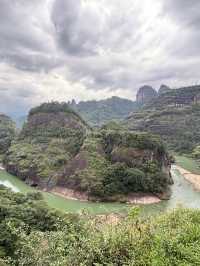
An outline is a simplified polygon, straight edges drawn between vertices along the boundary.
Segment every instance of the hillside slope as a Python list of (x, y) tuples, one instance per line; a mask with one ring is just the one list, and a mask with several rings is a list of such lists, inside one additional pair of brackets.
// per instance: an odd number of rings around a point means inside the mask
[(14, 137), (15, 133), (15, 125), (13, 121), (7, 116), (3, 114), (0, 114), (0, 155), (5, 153), (9, 147)]
[(187, 87), (169, 91), (160, 95), (150, 103), (145, 105), (139, 112), (132, 113), (126, 120), (124, 123), (130, 130), (135, 131), (144, 131), (149, 132), (160, 135), (170, 148), (179, 151), (191, 151), (194, 147), (200, 143), (200, 86), (194, 86), (192, 87)]
[(70, 104), (71, 107), (76, 111), (90, 124), (94, 126), (100, 126), (104, 124), (113, 120), (117, 121), (123, 119), (128, 116), (129, 113), (134, 111), (137, 110), (140, 105), (140, 104), (130, 100), (117, 97), (113, 97), (105, 100), (95, 101), (82, 101), (76, 104), (73, 100)]
[(85, 122), (66, 104), (52, 103), (47, 103), (35, 108), (31, 110), (27, 121), (17, 140), (13, 142), (8, 152), (4, 161), (7, 171), (18, 176), (31, 185), (47, 189), (51, 189), (57, 186), (64, 187), (75, 191), (84, 193), (90, 200), (123, 200), (123, 196), (127, 195), (134, 192), (153, 193), (161, 197), (169, 191), (169, 187), (172, 182), (170, 175), (170, 162), (165, 148), (160, 140), (148, 134), (134, 134), (121, 129), (109, 130), (102, 129), (97, 132), (91, 130)]
[(172, 181), (170, 174), (170, 161), (167, 153), (162, 143), (159, 139), (147, 134), (134, 134), (127, 131), (114, 131), (116, 130), (106, 131), (102, 130), (102, 131), (88, 135), (83, 144), (78, 154), (65, 169), (65, 174), (58, 184), (84, 192), (92, 199), (93, 197), (105, 200), (123, 200), (123, 195), (128, 195), (129, 193), (138, 192), (153, 193), (162, 196), (162, 194), (168, 191)]
[(12, 145), (9, 150), (5, 159), (5, 164), (8, 171), (20, 177), (28, 183), (34, 185), (47, 186), (51, 186), (55, 184), (59, 174), (63, 167), (79, 150), (84, 140), (86, 133), (89, 128), (87, 124), (72, 110), (66, 104), (52, 103), (47, 103), (35, 108), (30, 111), (27, 122), (24, 126), (16, 141)]

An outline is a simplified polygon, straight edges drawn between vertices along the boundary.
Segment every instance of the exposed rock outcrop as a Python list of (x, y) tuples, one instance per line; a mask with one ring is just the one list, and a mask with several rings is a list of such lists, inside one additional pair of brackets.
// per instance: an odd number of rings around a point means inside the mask
[(158, 95), (164, 94), (165, 93), (170, 92), (171, 88), (163, 84), (162, 84), (159, 89), (158, 91)]
[(166, 143), (170, 149), (174, 149), (177, 151), (189, 152), (193, 150), (194, 147), (200, 143), (200, 119), (199, 121), (200, 113), (200, 86), (194, 86), (190, 87), (186, 87), (178, 89), (172, 89), (167, 92), (161, 94), (151, 102), (147, 104), (137, 112), (131, 114), (124, 123), (124, 126), (130, 130), (137, 131), (144, 131), (160, 135)]
[(65, 104), (53, 103), (47, 103), (31, 110), (29, 114), (27, 122), (23, 128), (17, 140), (11, 146), (5, 159), (5, 163), (7, 171), (18, 176), (32, 186), (51, 187), (56, 184), (61, 172), (63, 171), (63, 167), (78, 153), (80, 148), (82, 145), (87, 133), (90, 129), (86, 123), (72, 110)]
[(165, 148), (160, 140), (153, 136), (145, 134), (137, 134), (129, 132), (120, 127), (113, 130), (105, 127), (97, 131), (92, 131), (84, 121), (66, 104), (52, 103), (47, 103), (31, 110), (27, 121), (17, 140), (13, 142), (5, 158), (5, 164), (7, 171), (18, 176), (27, 183), (32, 186), (38, 186), (43, 189), (48, 190), (52, 190), (56, 187), (63, 187), (71, 190), (65, 190), (75, 193), (74, 195), (82, 195), (91, 200), (118, 201), (127, 201), (128, 194), (137, 193), (144, 193), (157, 195), (161, 195), (167, 191), (172, 183), (170, 175), (170, 162)]
[(145, 104), (151, 101), (151, 100), (156, 98), (157, 97), (157, 93), (156, 90), (155, 90), (150, 86), (144, 85), (146, 86), (141, 87), (138, 91), (136, 97), (136, 101), (140, 104)]

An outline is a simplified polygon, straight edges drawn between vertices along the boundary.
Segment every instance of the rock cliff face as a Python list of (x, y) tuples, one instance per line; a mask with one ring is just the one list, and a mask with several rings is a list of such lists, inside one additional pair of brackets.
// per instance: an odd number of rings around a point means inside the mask
[(157, 97), (157, 92), (151, 87), (146, 85), (142, 87), (138, 90), (136, 97), (136, 101), (140, 104), (145, 104), (151, 101)]
[(86, 123), (73, 111), (65, 104), (51, 103), (44, 104), (30, 111), (27, 122), (19, 135), (18, 139), (12, 144), (6, 157), (5, 160), (6, 169), (11, 173), (20, 177), (28, 183), (35, 186), (50, 187), (56, 184), (59, 174), (70, 159), (75, 155), (76, 155), (83, 143), (87, 131), (90, 130)]
[(7, 116), (3, 114), (0, 114), (0, 154), (4, 154), (8, 149), (10, 145), (12, 140), (14, 139), (15, 133), (15, 125), (13, 121)]
[(120, 127), (113, 130), (103, 128), (97, 132), (91, 130), (85, 122), (71, 109), (66, 104), (48, 103), (40, 106), (31, 110), (26, 123), (17, 140), (13, 142), (5, 158), (5, 164), (6, 168), (9, 172), (18, 176), (30, 185), (42, 188), (49, 189), (59, 186), (79, 192), (83, 193), (91, 199), (105, 200), (122, 200), (125, 195), (134, 192), (139, 192), (152, 193), (160, 195), (168, 191), (169, 187), (172, 182), (170, 175), (170, 162), (166, 151), (162, 143), (158, 138), (145, 134), (136, 134), (125, 131)]
[(191, 105), (200, 103), (200, 86), (192, 86), (190, 87), (185, 87), (177, 89), (172, 89), (162, 94), (161, 94), (151, 102), (149, 103), (148, 107), (152, 108), (161, 109), (167, 107), (177, 107), (177, 108), (185, 106), (191, 106)]
[(134, 192), (141, 192), (152, 193), (160, 195), (167, 191), (173, 182), (170, 175), (170, 161), (166, 152), (159, 139), (153, 137), (145, 134), (135, 134), (127, 132), (111, 131), (104, 131), (104, 130), (98, 133), (93, 133), (87, 136), (79, 152), (70, 162), (65, 169), (63, 176), (59, 179), (58, 184), (65, 187), (83, 192), (87, 194), (89, 199), (114, 200), (122, 200), (124, 195)]
[(158, 91), (158, 95), (161, 95), (167, 92), (170, 92), (171, 88), (165, 85), (161, 85)]
[(129, 117), (124, 123), (130, 130), (137, 131), (144, 131), (160, 135), (162, 138), (171, 149), (175, 149), (177, 151), (185, 151), (183, 152), (191, 151), (194, 147), (200, 143), (200, 86), (194, 86), (192, 87), (187, 87), (169, 91), (159, 95), (159, 96), (150, 103), (146, 105), (138, 112), (132, 113)]

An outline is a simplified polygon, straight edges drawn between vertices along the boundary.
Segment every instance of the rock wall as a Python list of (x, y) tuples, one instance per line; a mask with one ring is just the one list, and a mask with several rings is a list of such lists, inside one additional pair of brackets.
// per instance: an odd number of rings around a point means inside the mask
[(146, 85), (142, 87), (138, 90), (136, 97), (136, 101), (140, 104), (144, 104), (149, 102), (157, 97), (157, 92), (151, 87)]

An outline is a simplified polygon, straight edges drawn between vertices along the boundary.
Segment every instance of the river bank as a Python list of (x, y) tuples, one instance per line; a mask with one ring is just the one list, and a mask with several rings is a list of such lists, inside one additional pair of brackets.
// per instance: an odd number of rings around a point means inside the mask
[[(171, 173), (175, 184), (171, 186), (172, 194), (169, 200), (163, 200), (158, 203), (152, 204), (143, 204), (144, 202), (143, 198), (140, 198), (141, 205), (141, 215), (146, 216), (156, 215), (156, 214), (175, 208), (179, 205), (189, 208), (200, 208), (200, 193), (195, 189), (189, 183), (185, 178), (178, 170), (175, 165), (172, 165)], [(84, 210), (87, 210), (91, 215), (117, 213), (121, 215), (127, 214), (130, 209), (132, 205), (123, 203), (112, 202), (108, 203), (102, 202), (96, 202), (84, 201), (68, 199), (46, 191), (47, 192), (42, 192), (45, 201), (51, 209), (53, 208), (63, 212), (72, 213), (80, 213)], [(25, 193), (37, 191), (36, 188), (31, 187), (26, 184), (21, 180), (15, 176), (11, 175), (5, 171), (0, 171), (0, 184), (10, 188), (14, 191)], [(140, 199), (137, 198), (133, 205), (138, 203)], [(145, 202), (147, 199), (145, 197)]]
[[(143, 204), (141, 205), (149, 204), (153, 204), (161, 202), (161, 199), (158, 197), (152, 194), (138, 193), (132, 193), (126, 196), (119, 196), (120, 201), (125, 203), (134, 204)], [(56, 187), (47, 192), (49, 192), (55, 195), (60, 196), (66, 199), (83, 201), (84, 202), (90, 201), (94, 201), (94, 199), (89, 198), (87, 194), (82, 192), (78, 192), (71, 189), (60, 187)]]
[(185, 169), (180, 166), (176, 165), (176, 168), (185, 179), (192, 184), (194, 188), (198, 191), (200, 191), (200, 174), (195, 174)]

